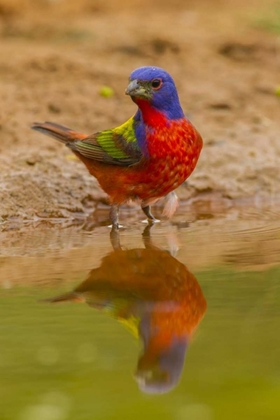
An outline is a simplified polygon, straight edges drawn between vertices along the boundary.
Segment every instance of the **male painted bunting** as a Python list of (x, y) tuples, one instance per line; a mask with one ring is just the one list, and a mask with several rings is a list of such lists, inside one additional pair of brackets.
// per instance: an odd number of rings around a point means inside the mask
[(140, 200), (142, 209), (150, 222), (156, 221), (149, 207), (161, 197), (167, 196), (167, 204), (165, 208), (165, 214), (170, 218), (176, 209), (178, 200), (176, 195), (173, 191), (188, 178), (196, 166), (202, 146), (202, 139), (200, 135), (190, 122), (186, 119), (180, 104), (175, 84), (171, 76), (164, 69), (149, 66), (136, 69), (131, 73), (126, 92), (139, 107), (134, 116), (120, 126), (90, 135), (79, 133), (61, 125), (49, 122), (33, 124), (32, 128), (59, 140), (72, 150), (82, 161), (91, 173), (98, 181), (103, 190), (109, 195), (111, 205), (110, 218), (114, 227), (118, 227), (118, 217), (119, 205), (130, 200)]

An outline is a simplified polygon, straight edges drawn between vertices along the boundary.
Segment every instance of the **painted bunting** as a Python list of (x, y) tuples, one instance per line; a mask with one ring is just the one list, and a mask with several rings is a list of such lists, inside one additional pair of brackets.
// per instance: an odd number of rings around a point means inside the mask
[(193, 334), (204, 315), (207, 305), (201, 289), (194, 275), (180, 262), (166, 251), (152, 245), (150, 238), (146, 238), (145, 243), (146, 249), (139, 248), (124, 250), (119, 246), (114, 246), (115, 250), (103, 257), (101, 265), (90, 272), (86, 280), (79, 285), (71, 292), (46, 300), (52, 303), (65, 302), (69, 301), (86, 302), (89, 306), (102, 311), (111, 316), (128, 328), (131, 333), (143, 341), (143, 351), (139, 356), (135, 377), (139, 387), (145, 393), (167, 393), (178, 384), (184, 365), (185, 356)]
[(55, 138), (63, 143), (73, 151), (82, 161), (90, 172), (98, 181), (101, 187), (108, 195), (111, 203), (110, 218), (114, 227), (118, 227), (118, 214), (120, 205), (130, 200), (139, 200), (142, 208), (149, 221), (153, 222), (155, 219), (149, 206), (154, 203), (161, 197), (167, 196), (167, 203), (165, 207), (165, 214), (170, 218), (178, 206), (178, 200), (176, 195), (173, 191), (188, 178), (196, 166), (203, 143), (200, 135), (183, 113), (175, 84), (171, 76), (162, 68), (147, 66), (136, 69), (132, 72), (125, 93), (131, 97), (138, 107), (136, 114), (120, 126), (90, 135), (79, 133), (61, 125), (49, 122), (41, 123), (34, 123), (33, 129)]

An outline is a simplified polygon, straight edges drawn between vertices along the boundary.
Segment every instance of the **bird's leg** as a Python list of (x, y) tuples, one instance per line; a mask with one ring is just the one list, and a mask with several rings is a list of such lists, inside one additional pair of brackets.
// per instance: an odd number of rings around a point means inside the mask
[(156, 220), (152, 213), (151, 212), (151, 207), (148, 205), (147, 204), (144, 208), (143, 206), (141, 207), (144, 213), (147, 217), (149, 221), (154, 222), (152, 221)]
[(112, 204), (110, 209), (109, 216), (112, 223), (112, 228), (114, 229), (118, 229), (119, 227), (118, 218), (119, 210), (119, 206), (116, 204)]
[(143, 201), (141, 204), (141, 206), (142, 210), (147, 217), (148, 218), (148, 222), (152, 224), (159, 221), (153, 216), (153, 214), (151, 212), (151, 208), (149, 203), (155, 202), (157, 200), (154, 200), (150, 201)]

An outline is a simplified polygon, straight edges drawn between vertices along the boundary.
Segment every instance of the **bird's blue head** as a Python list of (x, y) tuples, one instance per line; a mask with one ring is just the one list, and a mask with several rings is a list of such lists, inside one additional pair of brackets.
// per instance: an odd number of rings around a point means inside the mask
[(135, 103), (139, 105), (144, 102), (148, 102), (156, 110), (164, 114), (169, 119), (176, 119), (183, 118), (184, 114), (180, 104), (176, 87), (173, 79), (166, 71), (158, 67), (147, 66), (141, 67), (133, 71), (130, 76), (130, 80), (125, 93), (130, 96)]

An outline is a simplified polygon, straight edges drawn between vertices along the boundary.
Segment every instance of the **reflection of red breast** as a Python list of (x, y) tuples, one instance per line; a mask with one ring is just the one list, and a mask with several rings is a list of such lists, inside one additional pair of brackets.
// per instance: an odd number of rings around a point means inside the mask
[(151, 315), (151, 322), (154, 328), (158, 328), (162, 333), (156, 336), (154, 345), (167, 345), (173, 335), (180, 336), (191, 335), (197, 325), (204, 314), (206, 309), (206, 302), (195, 276), (187, 270), (186, 266), (178, 261), (167, 252), (159, 249), (133, 249), (128, 251), (117, 250), (104, 257), (100, 267), (91, 271), (87, 280), (75, 289), (75, 293), (88, 293), (92, 290), (95, 294), (104, 293), (113, 296), (113, 291), (124, 295), (128, 293), (132, 297), (145, 301), (150, 301), (154, 303)]
[(202, 294), (196, 302), (192, 301), (191, 292), (186, 292), (185, 298), (175, 307), (170, 311), (162, 311), (156, 303), (151, 318), (151, 323), (150, 328), (156, 332), (150, 340), (148, 346), (150, 352), (155, 353), (161, 352), (163, 348), (170, 346), (175, 337), (178, 338), (190, 338), (204, 314), (206, 309), (206, 302)]

